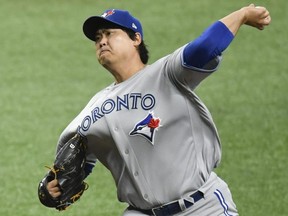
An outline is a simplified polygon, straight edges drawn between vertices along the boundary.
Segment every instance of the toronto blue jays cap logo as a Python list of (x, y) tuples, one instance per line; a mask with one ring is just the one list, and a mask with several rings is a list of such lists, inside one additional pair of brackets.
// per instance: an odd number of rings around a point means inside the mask
[(115, 13), (114, 9), (112, 10), (110, 10), (105, 12), (100, 16), (106, 18), (107, 17), (114, 14)]
[(154, 113), (153, 112), (149, 112), (147, 116), (142, 120), (138, 123), (137, 123), (129, 135), (133, 136), (138, 135), (142, 136), (152, 143), (153, 146), (154, 144), (154, 139), (156, 131), (161, 127), (160, 122), (161, 122), (160, 118), (158, 118), (154, 117)]

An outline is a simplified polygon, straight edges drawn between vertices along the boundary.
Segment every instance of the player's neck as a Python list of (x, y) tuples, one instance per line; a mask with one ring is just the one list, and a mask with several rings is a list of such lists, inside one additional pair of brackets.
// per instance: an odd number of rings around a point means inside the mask
[(117, 83), (120, 83), (128, 79), (145, 67), (145, 64), (141, 63), (143, 62), (138, 62), (137, 64), (133, 63), (123, 64), (114, 65), (110, 67), (105, 67), (107, 70), (111, 72), (115, 79), (116, 84)]

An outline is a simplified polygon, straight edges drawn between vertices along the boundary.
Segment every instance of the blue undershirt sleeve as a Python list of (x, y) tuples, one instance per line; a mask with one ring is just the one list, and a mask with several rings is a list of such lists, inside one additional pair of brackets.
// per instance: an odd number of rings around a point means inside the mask
[(84, 167), (85, 174), (85, 178), (91, 173), (95, 165), (96, 164), (88, 163), (86, 162), (85, 166)]
[(206, 29), (198, 38), (191, 42), (184, 48), (183, 55), (183, 62), (185, 66), (189, 67), (193, 67), (202, 69), (206, 64), (217, 56), (221, 56), (222, 52), (226, 49), (233, 40), (234, 36), (230, 30), (221, 21), (217, 21)]

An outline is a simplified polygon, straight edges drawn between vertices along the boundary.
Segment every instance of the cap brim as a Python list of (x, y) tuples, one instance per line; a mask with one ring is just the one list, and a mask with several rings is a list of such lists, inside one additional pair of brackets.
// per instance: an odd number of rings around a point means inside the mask
[(121, 26), (117, 24), (102, 17), (96, 16), (94, 16), (89, 18), (84, 22), (83, 27), (83, 31), (86, 37), (93, 41), (95, 41), (95, 35), (98, 30), (102, 28), (110, 28), (121, 27)]

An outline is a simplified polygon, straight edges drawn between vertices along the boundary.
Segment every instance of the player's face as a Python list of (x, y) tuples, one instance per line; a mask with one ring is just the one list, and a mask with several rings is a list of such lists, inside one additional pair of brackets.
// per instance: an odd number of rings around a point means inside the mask
[(98, 31), (97, 30), (95, 38), (96, 54), (98, 60), (101, 65), (106, 66), (111, 66), (111, 64), (117, 64), (118, 62), (129, 61), (130, 57), (133, 53), (134, 50), (135, 52), (135, 45), (133, 40), (131, 40), (127, 33), (121, 29), (102, 29)]

